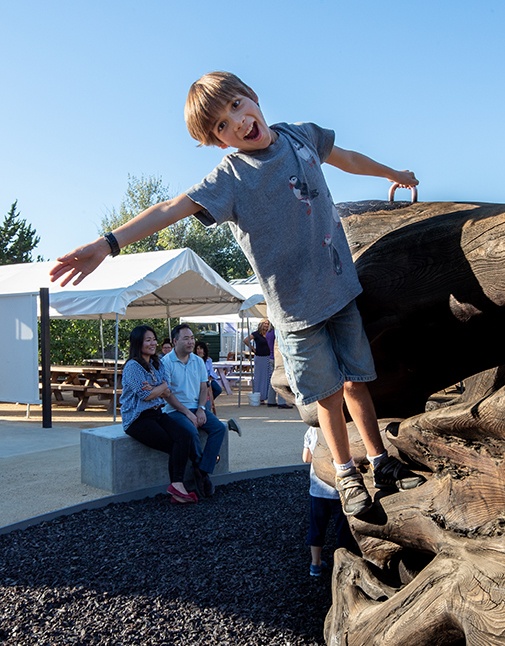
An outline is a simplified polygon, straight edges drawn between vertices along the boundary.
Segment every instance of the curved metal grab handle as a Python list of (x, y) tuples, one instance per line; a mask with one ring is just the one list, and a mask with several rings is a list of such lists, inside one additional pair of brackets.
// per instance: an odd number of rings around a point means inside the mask
[[(390, 188), (388, 198), (389, 196), (389, 201), (394, 201), (394, 196), (396, 189), (400, 186), (398, 183), (394, 183)], [(417, 191), (417, 187), (413, 186), (414, 187), (410, 187), (411, 195), (411, 203), (413, 203), (417, 202), (418, 195)]]

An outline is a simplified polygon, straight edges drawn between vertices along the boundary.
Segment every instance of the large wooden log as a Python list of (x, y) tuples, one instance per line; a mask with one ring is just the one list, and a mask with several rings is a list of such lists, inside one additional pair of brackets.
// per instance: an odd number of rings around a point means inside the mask
[[(362, 559), (342, 549), (336, 553), (332, 584), (333, 604), (324, 626), (327, 644), (398, 646), (452, 644), (476, 646), (505, 644), (505, 367), (505, 344), (505, 205), (439, 203), (404, 205), (358, 203), (342, 206), (343, 220), (363, 288), (359, 305), (375, 359), (379, 379), (370, 388), (380, 417), (400, 418), (383, 424), (387, 439), (403, 458), (423, 468), (428, 481), (416, 490), (388, 495), (375, 491), (373, 508), (365, 517), (351, 519), (351, 526), (362, 552)], [(314, 466), (319, 477), (333, 485), (334, 471), (327, 446), (321, 434), (314, 453)], [(359, 438), (351, 432), (353, 454), (362, 468), (369, 491), (373, 491), (373, 482)], [(464, 395), (454, 394), (452, 401), (429, 395), (464, 380)], [(314, 405), (299, 410), (307, 424), (318, 425)], [(290, 397), (279, 357), (275, 380)]]
[[(505, 344), (502, 340), (505, 323), (505, 205), (448, 203), (392, 203), (377, 201), (338, 205), (363, 289), (358, 302), (374, 357), (379, 379), (369, 385), (379, 417), (407, 417), (421, 412), (430, 394), (475, 374), (505, 362)], [(285, 376), (281, 356), (277, 354), (273, 384), (288, 400), (293, 401)], [(317, 425), (315, 405), (300, 408), (301, 417), (309, 424)]]

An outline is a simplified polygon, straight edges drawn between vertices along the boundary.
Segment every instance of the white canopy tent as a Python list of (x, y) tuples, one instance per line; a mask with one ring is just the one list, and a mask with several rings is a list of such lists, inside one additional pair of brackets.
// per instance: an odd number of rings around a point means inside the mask
[(0, 295), (20, 293), (37, 293), (42, 286), (50, 289), (50, 317), (88, 319), (114, 319), (118, 316), (127, 319), (138, 319), (189, 316), (235, 314), (240, 308), (244, 297), (204, 262), (196, 253), (189, 249), (182, 249), (137, 254), (121, 255), (114, 259), (109, 257), (77, 286), (71, 285), (64, 287), (49, 281), (49, 271), (55, 262), (45, 262), (0, 266)]
[[(239, 310), (244, 298), (190, 249), (181, 249), (156, 252), (122, 255), (114, 259), (108, 258), (90, 275), (77, 286), (69, 285), (63, 288), (49, 281), (49, 271), (55, 262), (45, 262), (0, 266), (0, 319), (8, 320), (12, 313), (6, 305), (13, 294), (38, 294), (40, 287), (49, 287), (50, 306), (49, 313), (51, 317), (86, 319), (116, 319), (116, 348), (117, 344), (117, 326), (119, 319), (139, 319), (180, 317), (184, 315), (213, 315), (233, 314)], [(8, 382), (9, 377), (2, 368), (7, 364), (3, 355), (16, 353), (16, 346), (11, 343), (3, 343), (0, 349), (0, 384)], [(17, 376), (22, 378), (21, 372), (33, 367), (20, 364)], [(0, 385), (0, 400), (2, 400), (2, 389)]]

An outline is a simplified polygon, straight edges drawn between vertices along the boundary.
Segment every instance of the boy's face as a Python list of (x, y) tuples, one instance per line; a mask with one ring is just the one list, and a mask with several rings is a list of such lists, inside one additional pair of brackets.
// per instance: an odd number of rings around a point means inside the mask
[(269, 128), (257, 103), (245, 96), (239, 95), (227, 103), (216, 116), (216, 120), (212, 132), (221, 143), (219, 147), (224, 149), (228, 147), (232, 147), (247, 152), (264, 149), (268, 147), (276, 138), (276, 134)]

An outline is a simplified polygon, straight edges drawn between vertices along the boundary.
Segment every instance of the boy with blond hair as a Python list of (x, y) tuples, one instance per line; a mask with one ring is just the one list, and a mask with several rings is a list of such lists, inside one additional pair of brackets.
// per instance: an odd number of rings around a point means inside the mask
[(358, 153), (334, 146), (334, 132), (310, 123), (268, 125), (260, 109), (256, 93), (236, 76), (227, 72), (211, 72), (191, 85), (185, 107), (185, 120), (190, 133), (200, 144), (234, 148), (210, 174), (183, 194), (150, 207), (122, 226), (60, 258), (51, 272), (53, 281), (64, 277), (63, 286), (73, 279), (76, 285), (98, 266), (108, 254), (118, 255), (119, 249), (193, 214), (206, 226), (227, 222), (256, 273), (266, 299), (270, 319), (275, 327), (289, 382), (299, 406), (316, 402), (320, 426), (333, 458), (336, 471), (335, 483), (346, 515), (360, 515), (372, 507), (372, 500), (352, 460), (343, 410), (344, 388), (347, 407), (360, 433), (374, 471), (375, 487), (409, 490), (425, 481), (386, 453), (380, 434), (374, 408), (366, 383), (376, 378), (370, 349), (355, 301), (361, 288), (341, 223), (321, 169), (323, 161), (350, 173), (383, 177), (408, 188), (419, 183), (412, 172), (394, 170)]

